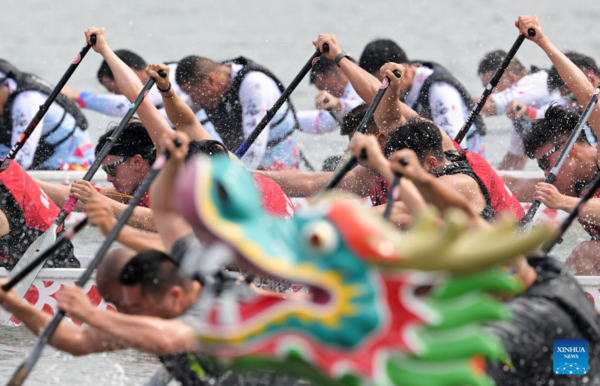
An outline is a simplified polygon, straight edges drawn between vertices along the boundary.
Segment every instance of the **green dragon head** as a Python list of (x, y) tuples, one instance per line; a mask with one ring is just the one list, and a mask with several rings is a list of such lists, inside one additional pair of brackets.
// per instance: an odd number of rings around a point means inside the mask
[(409, 232), (402, 233), (362, 208), (353, 199), (325, 200), (287, 221), (265, 215), (250, 173), (225, 157), (194, 159), (179, 176), (174, 203), (194, 229), (198, 237), (208, 249), (199, 261), (186, 265), (200, 268), (214, 264), (235, 264), (264, 277), (300, 284), (309, 290), (306, 296), (263, 293), (241, 302), (214, 301), (208, 308), (203, 331), (197, 336), (206, 352), (239, 368), (262, 367), (294, 372), (322, 383), (409, 385), (491, 385), (483, 369), (483, 358), (502, 359), (504, 354), (501, 343), (481, 330), (482, 322), (508, 318), (507, 308), (486, 292), (514, 292), (519, 290), (520, 283), (497, 266), (536, 248), (550, 235), (545, 227), (519, 236), (513, 234), (513, 222), (505, 222), (491, 229), (466, 231), (466, 218), (457, 212), (447, 215), (443, 226), (431, 215), (420, 218)]

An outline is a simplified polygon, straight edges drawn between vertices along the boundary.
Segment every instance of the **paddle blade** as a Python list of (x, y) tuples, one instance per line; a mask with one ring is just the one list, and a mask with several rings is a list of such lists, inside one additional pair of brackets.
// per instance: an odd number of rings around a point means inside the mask
[[(31, 244), (31, 245), (20, 259), (15, 267), (11, 272), (9, 279), (12, 279), (17, 273), (21, 271), (30, 264), (43, 252), (54, 244), (56, 240), (56, 235), (58, 228), (57, 224), (52, 224), (48, 230)], [(43, 265), (44, 264), (39, 264), (36, 268), (18, 283), (15, 287), (16, 292), (21, 299), (23, 298), (35, 280)], [(12, 315), (11, 313), (8, 313), (2, 309), (0, 313), (0, 317), (4, 324), (8, 323)]]
[(41, 353), (41, 349), (38, 353), (38, 350), (34, 350), (30, 356), (19, 366), (6, 386), (21, 386), (25, 381), (33, 369)]

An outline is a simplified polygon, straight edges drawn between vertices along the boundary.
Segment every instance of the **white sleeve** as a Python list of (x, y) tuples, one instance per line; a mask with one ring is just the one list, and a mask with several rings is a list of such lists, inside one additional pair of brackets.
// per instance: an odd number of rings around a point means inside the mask
[(331, 112), (322, 110), (309, 110), (307, 111), (299, 111), (297, 114), (300, 130), (305, 133), (312, 134), (321, 134), (335, 131), (339, 127), (339, 123), (334, 118)]
[[(11, 138), (11, 147), (15, 145), (39, 109), (39, 106), (43, 104), (46, 100), (44, 96), (37, 92), (30, 92), (24, 91), (15, 98), (12, 108), (12, 122), (13, 124)], [(15, 159), (24, 169), (28, 169), (32, 165), (37, 148), (43, 131), (44, 120), (42, 118), (38, 125), (17, 155)]]
[(103, 114), (116, 117), (122, 117), (126, 114), (132, 104), (124, 95), (108, 94), (99, 94), (88, 92), (81, 92), (77, 102), (80, 107), (96, 111)]
[(459, 92), (455, 88), (448, 84), (443, 82), (436, 82), (430, 87), (429, 94), (429, 103), (433, 121), (438, 125), (452, 138), (455, 138), (465, 121), (466, 112), (464, 106), (464, 102)]
[(531, 106), (538, 108), (548, 100), (549, 94), (547, 86), (547, 74), (544, 72), (539, 72), (524, 77), (508, 89), (495, 93), (491, 94), (491, 98), (494, 102), (496, 111), (496, 115), (504, 115), (508, 106), (512, 101), (518, 101)]
[(525, 151), (522, 138), (521, 137), (518, 132), (514, 129), (511, 132), (511, 134), (508, 145), (507, 150), (508, 153), (514, 156), (523, 156), (525, 155)]
[(348, 85), (344, 93), (340, 99), (341, 107), (340, 116), (343, 117), (348, 114), (351, 110), (360, 105), (364, 103), (364, 102), (356, 92), (349, 82)]
[[(264, 74), (259, 72), (250, 72), (244, 78), (240, 86), (239, 98), (242, 108), (242, 113), (243, 135), (246, 140), (254, 130), (269, 108), (271, 108), (281, 94), (277, 86), (273, 80)], [(253, 169), (258, 168), (267, 149), (270, 128), (270, 124), (266, 126), (247, 152), (241, 159), (247, 167)], [(285, 110), (285, 105), (280, 108)], [(232, 149), (233, 152), (238, 149)]]

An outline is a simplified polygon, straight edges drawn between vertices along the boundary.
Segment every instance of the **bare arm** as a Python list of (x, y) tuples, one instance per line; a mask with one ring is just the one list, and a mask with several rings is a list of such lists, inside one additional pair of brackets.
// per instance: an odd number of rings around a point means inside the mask
[[(520, 16), (517, 23), (519, 30), (529, 39), (534, 41), (547, 55), (570, 91), (574, 93), (579, 104), (586, 106), (589, 102), (595, 90), (593, 86), (583, 72), (561, 52), (543, 32), (539, 23), (537, 16)], [(595, 135), (600, 138), (600, 108), (597, 104), (590, 117), (588, 123), (593, 130)], [(536, 32), (535, 38), (528, 37), (527, 30), (532, 27)]]
[[(551, 209), (556, 209), (568, 212), (572, 211), (580, 201), (580, 198), (561, 194), (554, 185), (541, 182), (536, 185), (533, 198), (538, 200)], [(578, 217), (581, 219), (594, 224), (600, 225), (600, 198), (591, 198), (580, 210)]]
[[(186, 134), (192, 140), (213, 140), (212, 136), (207, 132), (199, 121), (190, 107), (176, 94), (172, 87), (169, 92), (161, 94), (165, 111), (169, 119), (178, 130)], [(158, 71), (162, 70), (169, 74), (170, 70), (169, 66), (162, 64), (150, 64), (147, 71), (150, 76), (156, 80), (156, 85), (162, 89), (167, 89), (169, 86), (169, 76), (163, 78), (158, 75)]]
[[(171, 154), (170, 158), (156, 178), (150, 189), (150, 197), (151, 207), (154, 213), (156, 227), (167, 251), (171, 251), (175, 242), (181, 238), (193, 232), (193, 230), (187, 222), (172, 206), (173, 192), (176, 178), (182, 169), (184, 164), (184, 160), (188, 150), (189, 139), (183, 133), (175, 132), (171, 132), (163, 141), (164, 147), (169, 150)], [(175, 148), (174, 143), (175, 139), (179, 139), (183, 145)]]
[[(83, 328), (71, 323), (65, 322), (60, 324), (49, 342), (52, 346), (58, 349), (69, 353), (73, 355), (80, 355), (117, 350), (125, 347), (110, 336), (92, 328)], [(30, 330), (37, 335), (48, 325), (53, 316), (49, 314), (37, 309), (28, 303), (19, 298), (13, 290), (8, 293), (0, 291), (0, 296), (3, 307), (8, 311), (13, 313)]]
[[(393, 171), (401, 174), (412, 181), (419, 190), (425, 201), (432, 204), (442, 212), (444, 212), (450, 208), (457, 208), (463, 210), (469, 217), (474, 225), (478, 227), (489, 225), (479, 216), (479, 212), (484, 208), (477, 208), (472, 204), (477, 201), (471, 197), (468, 200), (463, 194), (473, 194), (473, 191), (465, 193), (460, 191), (460, 187), (450, 186), (444, 183), (437, 178), (423, 170), (419, 164), (416, 155), (412, 150), (405, 149), (395, 152), (392, 156), (390, 162)], [(409, 161), (406, 165), (399, 162), (403, 158)], [(477, 186), (475, 191), (480, 191)]]
[[(115, 54), (108, 45), (104, 28), (91, 28), (86, 31), (86, 37), (89, 42), (89, 38), (92, 34), (96, 34), (96, 43), (93, 47), (95, 51), (101, 54), (109, 66), (122, 93), (132, 102), (133, 102), (141, 91), (143, 86), (136, 74), (124, 63)], [(158, 144), (160, 139), (164, 134), (172, 131), (169, 125), (163, 118), (159, 112), (149, 99), (145, 98), (136, 112), (144, 124), (150, 136), (160, 152)]]
[[(317, 195), (326, 185), (334, 174), (330, 172), (311, 172), (295, 170), (281, 171), (261, 171), (255, 170), (252, 172), (274, 180), (279, 184), (284, 192), (290, 197), (309, 197)], [(342, 179), (336, 188), (350, 192), (362, 197), (368, 196), (370, 190), (374, 185), (377, 174), (371, 170), (362, 166), (357, 166)]]
[(108, 312), (94, 308), (85, 321), (91, 326), (117, 339), (127, 346), (156, 355), (164, 355), (179, 352), (189, 352), (197, 349), (196, 336), (193, 330), (188, 324), (176, 319), (162, 319), (154, 317), (122, 314), (114, 312)]

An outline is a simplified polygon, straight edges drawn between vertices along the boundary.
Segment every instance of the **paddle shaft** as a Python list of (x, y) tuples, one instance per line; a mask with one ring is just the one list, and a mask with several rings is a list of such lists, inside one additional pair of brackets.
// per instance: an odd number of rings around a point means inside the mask
[(88, 52), (96, 40), (96, 36), (92, 35), (90, 38), (92, 44), (88, 44), (82, 48), (76, 57), (50, 94), (44, 103), (40, 106), (38, 111), (28, 125), (25, 130), (21, 135), (19, 139), (11, 149), (3, 162), (8, 162), (5, 160), (11, 160), (15, 158), (17, 154), (22, 148), (35, 129), (41, 121), (48, 110), (56, 98)]
[(71, 239), (87, 225), (88, 218), (86, 217), (78, 223), (72, 228), (62, 234), (55, 242), (52, 246), (45, 250), (39, 255), (28, 265), (22, 270), (18, 272), (15, 276), (11, 277), (9, 281), (1, 287), (4, 292), (9, 291), (38, 266), (44, 263), (47, 258), (51, 256), (64, 244)]
[[(140, 202), (145, 193), (168, 159), (169, 154), (166, 150), (154, 163), (152, 167), (134, 194), (130, 203), (108, 235), (90, 263), (76, 283), (77, 286), (82, 287), (86, 284), (91, 277), (94, 271), (101, 262), (113, 241), (117, 238), (119, 232), (126, 224), (138, 203)], [(56, 330), (59, 324), (65, 315), (64, 311), (60, 310), (40, 335), (36, 344), (30, 355), (21, 365), (17, 370), (9, 382), (8, 386), (21, 386), (39, 359), (45, 346)]]
[[(332, 189), (340, 182), (342, 178), (358, 164), (358, 160), (352, 154), (351, 150), (348, 149), (341, 158), (335, 171), (331, 179), (323, 189), (321, 194), (325, 191)], [(381, 85), (358, 127), (355, 133), (362, 133), (366, 130), (369, 119), (372, 117), (390, 83), (390, 78), (385, 77)], [(401, 73), (397, 70), (393, 72), (397, 78), (401, 78)]]
[(394, 194), (394, 190), (399, 186), (401, 178), (401, 174), (395, 174), (394, 179), (390, 188), (387, 195), (387, 200), (386, 207), (384, 212), (383, 217), (385, 220), (389, 220), (391, 215), (391, 213), (395, 199)]
[[(468, 132), (470, 128), (481, 111), (492, 92), (499, 82), (501, 77), (525, 39), (525, 35), (519, 35), (498, 69), (486, 87), (483, 93), (475, 107), (471, 112), (465, 123), (456, 136), (454, 140), (460, 144)], [(535, 37), (535, 30), (531, 27), (528, 31), (528, 35), (531, 37)]]
[[(239, 158), (243, 157), (265, 128), (273, 118), (279, 109), (287, 100), (291, 94), (306, 75), (322, 54), (322, 52), (318, 50), (316, 51), (281, 95), (272, 107), (267, 112), (250, 135), (235, 152), (235, 155)], [(328, 45), (323, 45), (324, 52), (328, 52)]]
[[(83, 180), (90, 181), (101, 166), (104, 159), (108, 154), (135, 113), (143, 101), (146, 95), (155, 83), (154, 78), (150, 77), (134, 101), (118, 126), (110, 137), (108, 137), (104, 145), (98, 154), (94, 162), (84, 175)], [(61, 210), (55, 221), (58, 226), (62, 225), (62, 224), (78, 200), (74, 197), (70, 197)], [(159, 75), (164, 78), (168, 75), (166, 72), (160, 69)]]
[[(399, 173), (395, 173), (393, 181), (391, 186), (387, 193), (387, 201), (385, 210), (383, 216), (384, 219), (389, 220), (394, 203), (397, 198), (394, 193), (399, 187), (402, 175)], [(407, 166), (409, 162), (405, 157), (400, 160), (400, 165)]]
[(582, 208), (594, 195), (597, 190), (600, 186), (600, 172), (597, 172), (596, 175), (590, 184), (588, 189), (583, 196), (576, 206), (570, 211), (567, 217), (563, 222), (560, 227), (558, 235), (552, 240), (552, 242), (546, 245), (541, 250), (547, 255), (562, 237), (568, 228), (574, 220), (579, 214)]
[[(598, 97), (600, 93), (600, 88), (596, 89), (573, 131), (565, 143), (565, 146), (561, 152), (555, 164), (544, 182), (550, 184), (554, 182), (575, 143), (584, 129), (585, 125), (589, 118), (598, 100)], [(541, 203), (539, 200), (535, 200), (519, 224), (520, 229), (522, 229), (531, 223)]]

